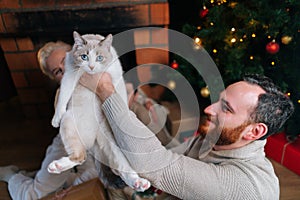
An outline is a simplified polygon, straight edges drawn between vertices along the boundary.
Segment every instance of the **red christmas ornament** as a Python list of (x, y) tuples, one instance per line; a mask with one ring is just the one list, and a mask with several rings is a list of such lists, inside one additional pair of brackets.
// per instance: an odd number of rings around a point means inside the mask
[(274, 40), (270, 42), (266, 45), (266, 51), (271, 54), (275, 54), (279, 51), (280, 47), (278, 43), (274, 42), (276, 41)]
[(201, 10), (199, 14), (201, 18), (202, 18), (206, 17), (209, 11), (204, 5), (203, 10)]
[(177, 69), (179, 66), (179, 64), (174, 60), (171, 64), (171, 66), (173, 69)]

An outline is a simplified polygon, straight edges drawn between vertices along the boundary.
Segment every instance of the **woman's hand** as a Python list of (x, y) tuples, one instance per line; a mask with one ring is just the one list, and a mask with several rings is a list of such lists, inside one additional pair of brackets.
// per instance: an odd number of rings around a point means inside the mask
[(85, 73), (82, 75), (79, 82), (84, 86), (95, 93), (100, 99), (103, 102), (110, 96), (114, 93), (115, 93), (115, 91), (110, 74), (109, 74), (105, 72), (103, 73), (91, 74)]

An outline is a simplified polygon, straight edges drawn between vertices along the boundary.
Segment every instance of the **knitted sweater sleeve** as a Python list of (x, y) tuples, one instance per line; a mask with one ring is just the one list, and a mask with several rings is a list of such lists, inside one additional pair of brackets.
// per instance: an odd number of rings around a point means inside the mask
[(113, 131), (117, 143), (129, 161), (133, 168), (138, 173), (143, 177), (148, 179), (154, 186), (166, 192), (183, 199), (222, 199), (224, 193), (224, 189), (220, 183), (218, 173), (215, 165), (202, 162), (183, 155), (178, 154), (166, 149), (148, 128), (136, 118), (135, 114), (130, 111), (127, 106), (122, 100), (118, 94), (113, 94), (103, 103), (102, 108)]

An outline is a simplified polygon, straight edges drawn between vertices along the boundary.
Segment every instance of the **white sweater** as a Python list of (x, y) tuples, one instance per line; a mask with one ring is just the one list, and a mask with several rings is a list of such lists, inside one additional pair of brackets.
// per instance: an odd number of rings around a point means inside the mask
[(102, 106), (104, 111), (111, 126), (118, 144), (135, 170), (142, 176), (148, 179), (156, 187), (181, 199), (190, 200), (194, 199), (223, 200), (259, 199), (264, 200), (274, 200), (279, 199), (279, 183), (271, 163), (265, 156), (264, 150), (265, 140), (261, 141), (255, 141), (243, 147), (237, 149), (220, 151), (215, 151), (203, 144), (205, 140), (198, 137), (192, 139), (182, 144), (171, 151), (164, 148), (152, 132), (135, 117), (134, 113), (131, 112), (118, 94), (114, 94), (107, 99)]

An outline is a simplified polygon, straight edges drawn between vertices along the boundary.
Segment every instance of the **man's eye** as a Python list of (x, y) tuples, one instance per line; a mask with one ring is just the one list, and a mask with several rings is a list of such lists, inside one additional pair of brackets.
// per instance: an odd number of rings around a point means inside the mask
[(102, 62), (104, 59), (104, 57), (100, 55), (98, 57), (97, 55), (96, 61), (98, 62)]
[(81, 55), (81, 59), (85, 61), (86, 61), (88, 60), (88, 56), (86, 54), (82, 54), (84, 55)]
[(57, 75), (62, 73), (62, 69), (61, 68), (57, 69), (54, 73), (54, 75)]
[(230, 110), (226, 105), (222, 104), (221, 107), (222, 111), (226, 113), (230, 111)]

